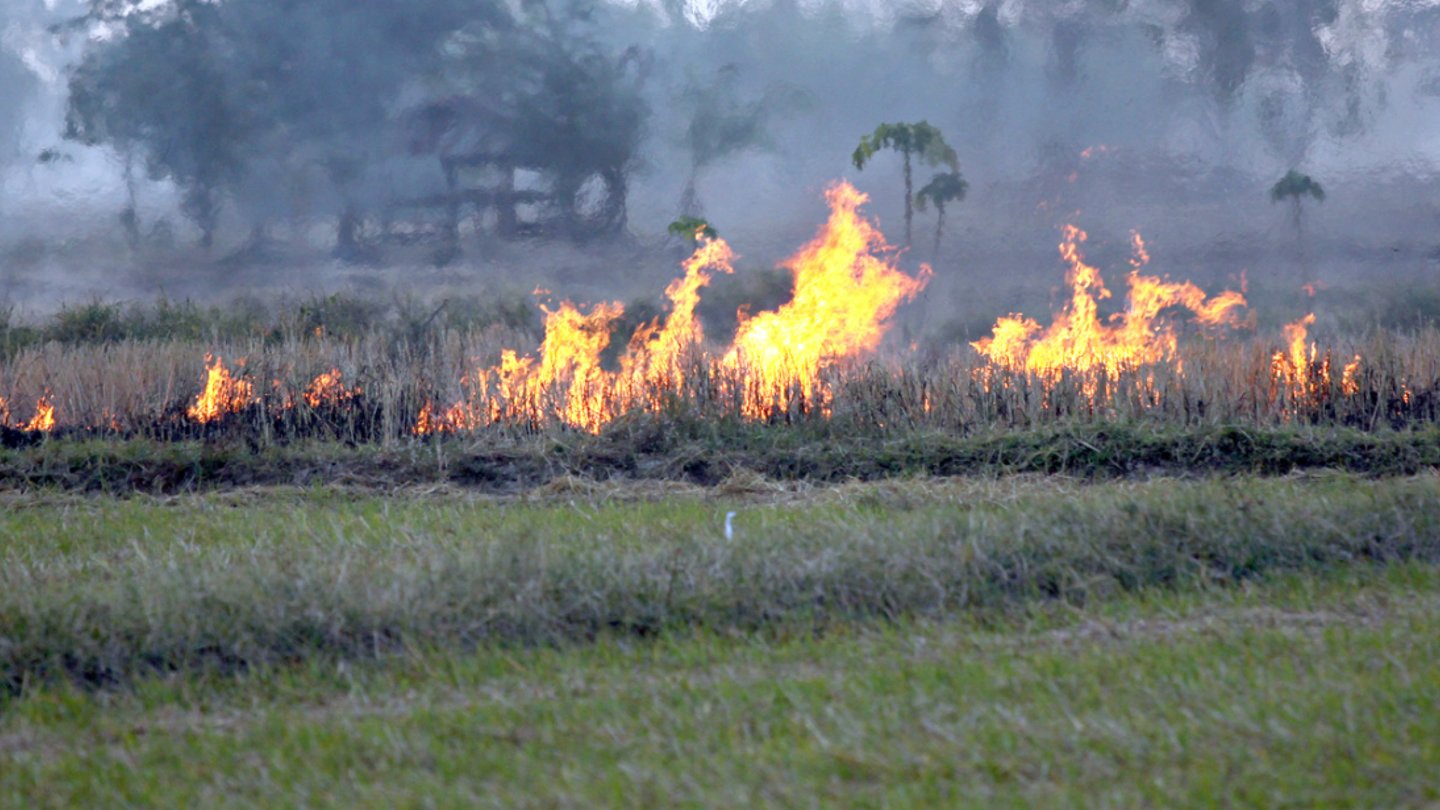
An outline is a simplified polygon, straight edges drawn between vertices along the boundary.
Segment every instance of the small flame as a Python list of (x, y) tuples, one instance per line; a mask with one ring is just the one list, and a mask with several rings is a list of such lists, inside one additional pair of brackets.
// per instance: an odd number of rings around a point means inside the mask
[(342, 372), (338, 369), (333, 369), (316, 377), (303, 393), (303, 400), (312, 408), (340, 405), (360, 395), (362, 391), (360, 387), (346, 388), (342, 380)]
[(53, 430), (56, 424), (55, 409), (51, 403), (48, 394), (43, 396), (37, 401), (35, 414), (31, 420), (19, 429), (31, 432), (49, 432)]
[(415, 435), (424, 436), (437, 434), (445, 431), (445, 426), (438, 421), (435, 414), (433, 402), (427, 400), (422, 407), (412, 431)]
[(1359, 376), (1362, 362), (1361, 355), (1356, 354), (1353, 358), (1344, 368), (1342, 374), (1342, 393), (1348, 396), (1354, 396), (1360, 392)]
[(1144, 240), (1138, 231), (1131, 231), (1132, 256), (1130, 263), (1133, 270), (1138, 271), (1150, 263), (1151, 258)]
[(224, 364), (222, 358), (207, 354), (205, 359), (207, 370), (207, 380), (204, 389), (187, 412), (188, 416), (197, 423), (205, 424), (218, 420), (229, 414), (242, 411), (254, 401), (253, 386), (249, 381), (234, 378)]

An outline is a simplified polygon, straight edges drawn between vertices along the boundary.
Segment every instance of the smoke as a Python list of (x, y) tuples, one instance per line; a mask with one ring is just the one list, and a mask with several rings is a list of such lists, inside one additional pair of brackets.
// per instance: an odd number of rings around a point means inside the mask
[(872, 196), (868, 209), (894, 243), (903, 241), (904, 193), (900, 156), (886, 152), (858, 171), (849, 160), (861, 135), (884, 123), (929, 121), (956, 150), (969, 194), (949, 207), (939, 251), (933, 249), (934, 211), (916, 213), (916, 240), (903, 261), (936, 266), (929, 324), (992, 320), (1000, 307), (1040, 309), (1057, 277), (1055, 247), (1062, 224), (1085, 227), (1096, 262), (1121, 261), (1132, 228), (1146, 234), (1159, 271), (1217, 284), (1244, 272), (1261, 283), (1295, 275), (1292, 222), (1266, 191), (1291, 168), (1324, 182), (1327, 202), (1306, 209), (1309, 270), (1336, 285), (1434, 273), (1440, 212), (1440, 1), (1308, 0), (1283, 4), (1228, 0), (915, 0), (747, 0), (304, 2), (265, 0), (82, 3), (8, 2), (0, 11), (0, 273), (8, 301), (36, 310), (91, 296), (218, 295), (305, 288), (430, 289), (548, 286), (566, 295), (613, 295), (658, 288), (683, 250), (666, 232), (680, 214), (703, 216), (739, 250), (741, 275), (787, 257), (824, 218), (823, 189), (844, 177)]

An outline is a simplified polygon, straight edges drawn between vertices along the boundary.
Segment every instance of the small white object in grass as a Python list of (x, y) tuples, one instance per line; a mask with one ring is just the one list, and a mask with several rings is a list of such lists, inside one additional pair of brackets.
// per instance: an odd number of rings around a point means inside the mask
[(734, 511), (730, 511), (726, 514), (724, 526), (724, 535), (726, 540), (728, 541), (733, 539), (733, 520), (736, 514)]

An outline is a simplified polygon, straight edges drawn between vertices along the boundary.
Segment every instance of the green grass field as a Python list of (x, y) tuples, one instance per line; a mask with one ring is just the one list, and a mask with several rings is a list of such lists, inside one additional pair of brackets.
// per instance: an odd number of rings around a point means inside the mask
[(829, 632), (754, 636), (683, 632), (653, 643), (609, 639), (580, 648), (417, 652), (360, 667), (320, 661), (234, 677), (150, 679), (124, 692), (87, 693), (64, 687), (41, 688), (9, 708), (0, 721), (0, 801), (17, 806), (67, 806), (123, 803), (171, 806), (225, 805), (742, 806), (747, 804), (876, 806), (1114, 804), (1176, 806), (1421, 806), (1440, 800), (1440, 574), (1433, 566), (1402, 565), (1325, 577), (1289, 577), (1246, 589), (1140, 595), (1061, 614), (1040, 614), (982, 626), (963, 618), (833, 627)]
[[(719, 488), (660, 482), (605, 484), (568, 478), (509, 497), (436, 486), (384, 494), (356, 489), (259, 489), (174, 497), (89, 497), (56, 490), (6, 494), (0, 535), (0, 805), (638, 806), (1035, 804), (1429, 806), (1440, 795), (1440, 478), (1313, 475), (1087, 482), (1069, 478), (913, 479), (827, 485), (733, 477)], [(721, 535), (725, 512), (736, 511), (734, 539)]]

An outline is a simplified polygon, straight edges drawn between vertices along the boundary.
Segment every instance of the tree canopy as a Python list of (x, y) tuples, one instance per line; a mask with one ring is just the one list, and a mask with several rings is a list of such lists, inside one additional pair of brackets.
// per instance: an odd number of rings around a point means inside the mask
[(870, 134), (863, 136), (852, 155), (852, 163), (861, 171), (877, 153), (885, 149), (893, 149), (902, 155), (905, 190), (905, 209), (906, 245), (911, 244), (913, 232), (913, 206), (916, 201), (913, 186), (913, 160), (931, 166), (945, 166), (958, 176), (959, 164), (957, 153), (945, 140), (940, 130), (926, 121), (915, 123), (882, 123)]
[(956, 152), (945, 140), (940, 130), (926, 121), (915, 123), (880, 124), (873, 133), (863, 136), (852, 156), (852, 161), (857, 169), (863, 170), (868, 162), (879, 152), (885, 149), (893, 149), (908, 157), (913, 156), (923, 164), (932, 166), (945, 165), (953, 171), (958, 170), (958, 158)]
[(937, 223), (933, 255), (938, 259), (943, 232), (947, 205), (952, 202), (958, 202), (964, 199), (968, 191), (969, 185), (959, 171), (937, 173), (929, 182), (916, 193), (915, 206), (922, 211), (926, 210), (928, 205), (933, 205), (937, 212)]
[[(349, 0), (254, 0), (218, 3), (202, 0), (175, 0), (152, 7), (133, 0), (93, 0), (89, 12), (69, 25), (106, 32), (92, 39), (71, 79), (66, 137), (133, 157), (153, 178), (171, 180), (183, 191), (186, 213), (210, 239), (222, 200), (233, 201), (257, 220), (283, 208), (295, 185), (314, 175), (328, 188), (308, 195), (333, 213), (353, 212), (394, 193), (382, 171), (388, 163), (444, 152), (436, 139), (455, 141), (455, 129), (482, 127), (488, 144), (503, 144), (508, 159), (546, 174), (560, 199), (574, 198), (597, 175), (622, 200), (648, 112), (638, 93), (637, 53), (602, 37), (604, 4), (588, 0), (383, 0), (358, 6)], [(450, 112), (428, 142), (405, 136), (412, 112), (445, 103)], [(562, 215), (573, 219), (580, 205), (566, 204)]]
[(1271, 187), (1270, 194), (1272, 202), (1280, 202), (1288, 198), (1298, 202), (1302, 198), (1308, 196), (1313, 198), (1318, 202), (1324, 202), (1326, 194), (1320, 183), (1309, 176), (1292, 169)]

